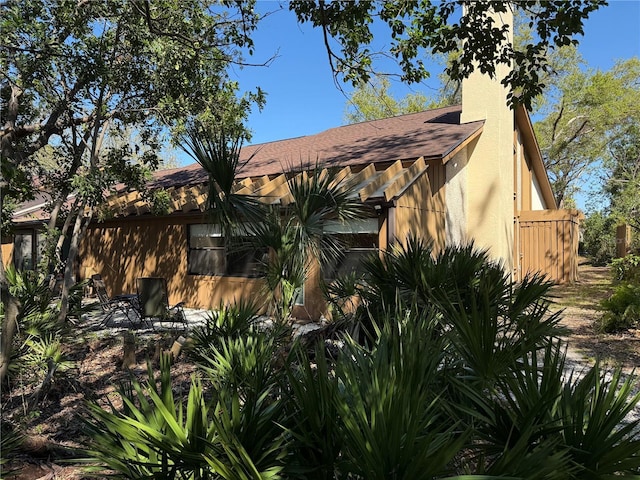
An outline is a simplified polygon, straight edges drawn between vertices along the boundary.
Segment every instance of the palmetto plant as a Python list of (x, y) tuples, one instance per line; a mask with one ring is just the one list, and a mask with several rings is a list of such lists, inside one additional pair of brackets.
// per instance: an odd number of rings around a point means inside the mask
[(52, 294), (45, 275), (32, 271), (18, 272), (12, 267), (7, 269), (7, 275), (13, 295), (19, 299), (20, 307), (17, 318), (19, 330), (14, 339), (14, 347), (9, 369), (11, 373), (21, 372), (21, 381), (41, 382), (40, 387), (32, 398), (32, 402), (38, 402), (45, 395), (50, 387), (59, 376), (74, 365), (64, 354), (64, 342), (68, 339), (69, 329), (67, 324), (58, 323), (58, 308), (53, 301)]
[(197, 125), (187, 129), (181, 140), (181, 145), (185, 152), (197, 161), (208, 174), (208, 212), (213, 222), (219, 224), (230, 248), (238, 248), (233, 237), (247, 237), (251, 240), (244, 243), (243, 248), (267, 249), (268, 255), (263, 265), (266, 282), (266, 293), (272, 301), (276, 318), (287, 320), (291, 312), (295, 294), (303, 286), (311, 263), (337, 258), (340, 252), (340, 244), (334, 237), (323, 234), (323, 227), (328, 220), (346, 221), (361, 216), (363, 212), (362, 204), (353, 197), (338, 175), (338, 169), (324, 169), (317, 165), (313, 170), (292, 176), (287, 180), (288, 196), (287, 206), (281, 209), (279, 198), (275, 209), (270, 205), (273, 199), (259, 199), (250, 195), (236, 194), (234, 189), (240, 167), (240, 152), (243, 136), (234, 130), (229, 134), (222, 125), (212, 131)]
[(440, 325), (439, 333), (445, 334), (457, 356), (464, 361), (465, 375), (473, 375), (478, 381), (492, 382), (505, 371), (513, 367), (517, 359), (542, 346), (562, 331), (558, 325), (560, 313), (550, 314), (549, 309), (550, 301), (548, 295), (551, 284), (536, 276), (528, 278), (516, 285), (501, 266), (489, 260), (487, 252), (475, 248), (473, 244), (448, 247), (436, 254), (421, 240), (415, 237), (380, 256), (371, 256), (365, 263), (364, 285), (358, 288), (369, 311), (381, 312), (399, 303), (414, 304), (420, 309), (436, 309), (440, 314), (438, 321)]
[(340, 419), (339, 428), (344, 444), (339, 470), (361, 479), (430, 479), (452, 472), (452, 461), (464, 446), (471, 432), (467, 426), (453, 419), (442, 393), (447, 389), (442, 369), (444, 350), (443, 338), (431, 334), (436, 322), (434, 311), (419, 313), (409, 310), (397, 311), (383, 322), (384, 326), (378, 333), (376, 342), (370, 349), (348, 340), (343, 355), (334, 367), (340, 387), (335, 398)]
[(163, 364), (160, 388), (137, 385), (125, 392), (125, 409), (107, 413), (93, 406), (91, 456), (130, 478), (259, 478), (358, 479), (556, 479), (637, 478), (640, 471), (639, 422), (626, 422), (626, 416), (640, 400), (640, 394), (632, 394), (632, 379), (623, 380), (620, 372), (607, 373), (598, 365), (578, 375), (566, 372), (564, 348), (556, 337), (558, 317), (548, 311), (548, 284), (535, 277), (516, 285), (482, 253), (470, 248), (450, 249), (435, 257), (416, 241), (380, 259), (370, 259), (365, 282), (356, 288), (364, 300), (360, 321), (369, 324), (369, 341), (361, 343), (345, 332), (339, 352), (329, 355), (322, 341), (310, 352), (308, 344), (287, 342), (290, 332), (257, 326), (250, 310), (227, 308), (214, 317), (195, 343), (202, 380), (193, 384), (185, 412), (171, 392), (168, 367)]
[[(90, 418), (85, 422), (92, 441), (85, 452), (85, 462), (92, 463), (96, 461), (116, 472), (120, 478), (141, 479), (153, 478), (172, 479), (237, 479), (274, 478), (281, 469), (279, 460), (282, 429), (265, 413), (274, 409), (272, 402), (267, 402), (266, 395), (241, 401), (234, 391), (211, 392), (212, 398), (208, 399), (201, 382), (195, 379), (192, 383), (186, 405), (175, 399), (171, 388), (169, 356), (164, 356), (161, 362), (160, 383), (158, 387), (152, 382), (143, 385), (135, 380), (121, 388), (120, 392), (124, 405), (123, 409), (107, 411), (95, 404), (89, 404)], [(276, 439), (267, 435), (268, 431), (276, 431)], [(103, 467), (89, 467), (89, 470), (98, 471)], [(153, 373), (149, 367), (149, 376), (153, 379)]]
[(360, 217), (364, 212), (363, 206), (355, 200), (340, 178), (336, 169), (324, 169), (317, 165), (313, 170), (292, 176), (287, 182), (289, 198), (285, 208), (270, 208), (260, 223), (251, 226), (251, 238), (254, 248), (267, 248), (269, 253), (263, 266), (266, 282), (267, 293), (273, 300), (277, 317), (283, 320), (287, 319), (293, 305), (295, 293), (302, 287), (313, 264), (319, 265), (336, 259), (340, 254), (342, 245), (336, 237), (325, 233), (324, 228), (327, 222), (331, 220), (345, 222)]
[(193, 125), (187, 129), (181, 139), (181, 146), (184, 151), (200, 164), (208, 175), (208, 184), (207, 209), (213, 221), (221, 226), (226, 236), (231, 234), (232, 229), (240, 222), (247, 221), (260, 221), (262, 217), (262, 210), (258, 201), (253, 197), (235, 193), (233, 189), (239, 169), (242, 165), (240, 161), (240, 151), (244, 137), (233, 130), (230, 134), (222, 124), (214, 129), (206, 129), (201, 125)]
[(626, 476), (626, 478), (637, 478), (640, 473), (640, 420), (628, 422), (624, 419), (633, 410), (640, 400), (640, 392), (633, 394), (633, 386), (637, 379), (633, 377), (623, 378), (619, 367), (611, 372), (602, 369), (598, 362), (580, 378), (571, 378), (564, 384), (558, 407), (558, 416), (561, 420), (561, 434), (563, 442), (569, 449), (569, 455), (576, 472), (574, 479), (591, 479)]

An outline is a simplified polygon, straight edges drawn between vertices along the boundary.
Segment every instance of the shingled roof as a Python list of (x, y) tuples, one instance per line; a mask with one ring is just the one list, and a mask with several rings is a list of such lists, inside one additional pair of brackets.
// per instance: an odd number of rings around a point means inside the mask
[[(440, 160), (445, 162), (469, 141), (480, 133), (484, 122), (480, 121), (460, 124), (461, 105), (443, 108), (333, 128), (317, 134), (242, 147), (237, 191), (262, 197), (269, 202), (287, 200), (279, 195), (269, 198), (285, 180), (285, 174), (313, 169), (317, 165), (324, 167), (341, 167), (343, 176), (354, 175), (352, 184), (362, 201), (387, 197), (426, 172), (425, 160)], [(171, 198), (171, 212), (203, 211), (206, 201), (206, 185), (208, 176), (198, 163), (187, 166), (155, 172), (148, 188), (167, 188)], [(123, 184), (119, 192), (109, 197), (105, 204), (114, 216), (140, 215), (150, 213), (150, 207), (138, 192), (126, 192)], [(29, 211), (27, 215), (14, 215), (14, 222), (42, 219), (41, 212)]]
[[(340, 167), (393, 162), (397, 160), (414, 160), (423, 156), (425, 160), (438, 159), (445, 161), (461, 145), (481, 131), (484, 121), (460, 124), (461, 106), (453, 106), (394, 117), (337, 127), (312, 135), (247, 146), (242, 148), (240, 160), (243, 165), (239, 172), (239, 179), (269, 175), (277, 175), (284, 172), (308, 170), (319, 164), (325, 167)], [(185, 167), (157, 172), (152, 185), (159, 187), (176, 187), (207, 182), (207, 176), (199, 164), (195, 163)]]

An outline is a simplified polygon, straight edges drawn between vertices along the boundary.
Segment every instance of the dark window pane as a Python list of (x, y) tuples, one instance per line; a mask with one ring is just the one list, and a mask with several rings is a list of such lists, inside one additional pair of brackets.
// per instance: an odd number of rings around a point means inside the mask
[(323, 266), (323, 272), (325, 280), (332, 280), (340, 276), (354, 272), (358, 274), (364, 273), (361, 262), (378, 250), (374, 249), (352, 249), (346, 251), (337, 261)]
[(228, 275), (245, 276), (257, 276), (261, 275), (262, 269), (262, 262), (265, 261), (266, 249), (244, 249), (239, 251), (230, 252), (228, 256)]
[(189, 274), (209, 275), (260, 276), (262, 269), (261, 261), (265, 260), (266, 249), (255, 249), (252, 245), (251, 239), (241, 237), (230, 239), (222, 238), (219, 226), (204, 224), (189, 225), (188, 236), (188, 244), (189, 248), (188, 259)]
[(33, 251), (33, 234), (29, 233), (24, 234), (16, 234), (14, 238), (14, 265), (17, 270), (33, 270), (34, 266)]
[(188, 261), (188, 270), (190, 274), (209, 275), (222, 275), (226, 273), (226, 262), (224, 249), (190, 249)]
[(345, 247), (343, 252), (338, 259), (323, 265), (323, 275), (326, 280), (332, 280), (338, 277), (352, 272), (363, 273), (361, 262), (370, 255), (378, 250), (378, 235), (371, 233), (364, 233), (360, 234), (335, 234), (335, 238)]

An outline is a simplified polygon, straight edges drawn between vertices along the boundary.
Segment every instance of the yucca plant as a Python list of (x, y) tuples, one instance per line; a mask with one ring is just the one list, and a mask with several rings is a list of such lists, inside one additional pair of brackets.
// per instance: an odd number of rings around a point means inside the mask
[(229, 336), (220, 339), (217, 345), (210, 345), (200, 351), (198, 366), (216, 393), (216, 414), (212, 419), (221, 437), (221, 446), (228, 450), (229, 462), (245, 458), (241, 471), (248, 475), (254, 468), (272, 474), (281, 470), (286, 451), (284, 447), (285, 433), (282, 425), (286, 423), (285, 399), (281, 392), (281, 385), (285, 372), (287, 355), (283, 347), (285, 339), (289, 339), (289, 329), (279, 324), (270, 327), (252, 328), (243, 336)]
[(207, 352), (210, 348), (219, 346), (222, 339), (231, 338), (242, 338), (250, 334), (260, 328), (258, 324), (258, 316), (256, 307), (252, 302), (244, 300), (239, 301), (228, 305), (220, 304), (219, 308), (208, 313), (204, 324), (194, 327), (190, 334), (192, 340), (192, 344), (188, 350), (190, 357), (197, 362), (201, 361), (200, 357), (202, 352)]
[(259, 333), (245, 337), (221, 339), (219, 347), (213, 347), (199, 353), (200, 360), (198, 366), (207, 376), (215, 388), (222, 391), (227, 390), (238, 391), (243, 396), (243, 392), (252, 393), (264, 390), (274, 383), (275, 377), (279, 374), (278, 363), (279, 346), (275, 338), (270, 335)]
[(215, 426), (218, 437), (218, 445), (224, 455), (210, 461), (226, 464), (227, 471), (221, 478), (238, 479), (261, 479), (278, 478), (284, 467), (287, 454), (287, 437), (282, 424), (286, 423), (283, 406), (286, 400), (278, 395), (274, 385), (261, 392), (245, 392), (242, 399), (237, 391), (226, 390), (219, 393), (212, 422)]

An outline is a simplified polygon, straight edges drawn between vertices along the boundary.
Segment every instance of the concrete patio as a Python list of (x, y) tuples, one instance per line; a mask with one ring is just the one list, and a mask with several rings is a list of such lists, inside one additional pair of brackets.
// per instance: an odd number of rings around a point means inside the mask
[[(103, 312), (97, 299), (89, 298), (83, 300), (83, 306), (92, 306), (91, 310), (83, 315), (77, 324), (86, 330), (109, 335), (117, 334), (134, 329), (138, 336), (152, 335), (157, 333), (173, 331), (184, 331), (183, 325), (178, 322), (162, 322), (157, 319), (146, 319), (141, 321), (137, 314), (131, 310), (126, 316), (123, 311), (116, 311), (104, 322), (108, 315)], [(187, 326), (187, 332), (196, 327), (204, 325), (211, 314), (211, 310), (184, 308)], [(322, 323), (307, 322), (301, 323), (293, 322), (293, 336), (304, 334), (322, 327)], [(271, 324), (271, 318), (262, 315), (258, 320), (266, 325)]]

